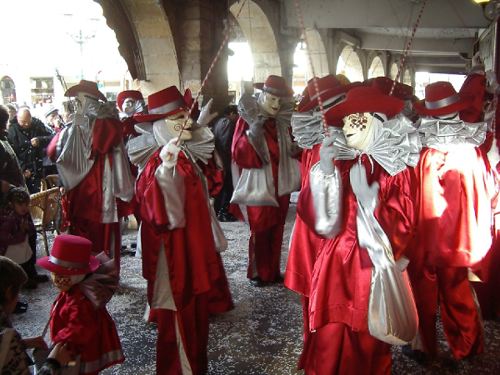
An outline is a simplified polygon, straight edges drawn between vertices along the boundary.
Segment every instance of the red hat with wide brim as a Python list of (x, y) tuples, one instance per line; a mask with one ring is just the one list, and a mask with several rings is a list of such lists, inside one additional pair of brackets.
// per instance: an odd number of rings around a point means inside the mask
[(313, 80), (309, 80), (307, 88), (308, 94), (306, 100), (302, 99), (298, 106), (298, 112), (306, 112), (318, 106), (319, 98), (324, 102), (339, 95), (347, 93), (350, 89), (362, 85), (360, 82), (357, 82), (345, 84), (343, 83), (333, 75), (328, 75), (317, 80), (319, 95), (317, 94)]
[(269, 93), (278, 97), (289, 97), (293, 96), (293, 91), (287, 84), (284, 78), (279, 76), (273, 75), (269, 75), (264, 83), (254, 83), (254, 87), (265, 92)]
[(471, 105), (472, 101), (471, 97), (457, 93), (450, 82), (443, 81), (428, 84), (425, 88), (425, 99), (413, 103), (413, 107), (419, 115), (428, 116), (439, 116), (458, 112)]
[(91, 255), (92, 247), (92, 242), (85, 238), (78, 236), (66, 234), (62, 234), (55, 237), (53, 245), (49, 256), (42, 257), (37, 261), (37, 265), (53, 273), (61, 275), (80, 275), (94, 272), (99, 268), (100, 264), (99, 260), (95, 257)]
[(66, 91), (64, 95), (68, 97), (77, 97), (78, 93), (83, 92), (91, 95), (105, 102), (108, 101), (107, 100), (104, 94), (98, 90), (98, 87), (96, 82), (84, 80), (81, 80), (78, 84), (71, 87)]
[(341, 126), (343, 118), (351, 114), (355, 113), (376, 112), (385, 114), (388, 118), (392, 117), (401, 112), (404, 106), (404, 102), (397, 98), (383, 94), (378, 89), (371, 87), (360, 86), (351, 89), (347, 93), (345, 100), (328, 110), (325, 114), (326, 121), (330, 125), (337, 126)]
[(394, 83), (395, 81), (387, 77), (381, 76), (380, 77), (372, 78), (365, 81), (366, 85), (375, 87), (380, 90), (383, 94), (389, 95), (394, 85), (392, 95), (402, 100), (411, 100), (413, 96), (413, 89), (411, 86), (398, 82)]
[(182, 111), (188, 111), (191, 104), (192, 104), (193, 100), (190, 89), (186, 89), (184, 96), (179, 91), (176, 86), (171, 86), (167, 88), (152, 94), (148, 96), (148, 114), (137, 114), (132, 117), (139, 122), (153, 122), (176, 114)]
[(136, 90), (127, 90), (120, 92), (117, 96), (116, 100), (117, 106), (121, 111), (123, 103), (127, 98), (131, 98), (135, 100), (144, 100), (143, 96), (141, 92)]

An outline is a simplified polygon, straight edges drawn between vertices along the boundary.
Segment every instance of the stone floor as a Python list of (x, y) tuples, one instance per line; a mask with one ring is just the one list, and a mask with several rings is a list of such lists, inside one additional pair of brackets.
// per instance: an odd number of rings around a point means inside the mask
[[(211, 320), (208, 354), (209, 360), (209, 374), (282, 375), (303, 373), (296, 370), (296, 363), (301, 350), (301, 327), (302, 323), (300, 298), (281, 285), (259, 288), (251, 287), (246, 278), (246, 263), (248, 236), (248, 227), (242, 223), (222, 223), (230, 248), (222, 254), (235, 305), (234, 310)], [(122, 260), (121, 286), (107, 307), (115, 320), (127, 360), (123, 365), (106, 370), (104, 374), (137, 375), (154, 374), (156, 328), (144, 322), (143, 317), (145, 302), (145, 282), (141, 276), (141, 259), (126, 255)], [(442, 332), (439, 343), (443, 358), (427, 367), (421, 367), (401, 354), (400, 348), (393, 348), (393, 374), (500, 374), (500, 322), (485, 322), (486, 353), (475, 359), (461, 363), (453, 370), (445, 366), (445, 359), (450, 357)], [(48, 283), (35, 290), (23, 292), (22, 299), (29, 302), (28, 313), (14, 317), (13, 322), (24, 337), (40, 335), (48, 318), (50, 306), (56, 295), (55, 289)], [(294, 205), (292, 205), (287, 222), (283, 249), (282, 270), (285, 269), (287, 254), (286, 250), (294, 215)], [(124, 237), (124, 242), (129, 245), (135, 240), (135, 231), (129, 230)]]

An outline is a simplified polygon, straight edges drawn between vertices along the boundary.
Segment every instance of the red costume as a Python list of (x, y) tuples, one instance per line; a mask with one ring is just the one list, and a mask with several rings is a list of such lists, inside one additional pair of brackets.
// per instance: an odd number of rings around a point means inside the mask
[[(254, 85), (262, 91), (257, 99), (247, 94), (240, 99), (239, 106), (240, 117), (236, 124), (231, 151), (234, 162), (240, 168), (246, 169), (243, 173), (254, 176), (260, 173), (267, 173), (268, 186), (248, 186), (239, 180), (235, 187), (234, 197), (240, 195), (240, 203), (246, 205), (247, 217), (251, 233), (249, 243), (249, 258), (247, 277), (259, 287), (263, 283), (283, 281), (279, 270), (284, 227), (291, 192), (299, 188), (300, 179), (297, 161), (293, 159), (293, 146), (290, 133), (290, 120), (292, 109), (291, 101), (285, 102), (285, 98), (291, 98), (293, 92), (282, 77), (270, 75), (264, 83)], [(253, 201), (241, 197), (257, 194), (265, 190), (267, 195), (267, 202), (261, 197)], [(275, 205), (269, 205), (271, 199)]]
[(105, 307), (96, 309), (89, 299), (81, 291), (77, 285), (66, 292), (61, 292), (55, 301), (51, 310), (50, 331), (53, 343), (68, 343), (70, 348), (81, 355), (80, 360), (80, 374), (97, 374), (101, 371), (115, 364), (122, 363), (124, 359), (118, 334), (113, 320)]
[[(103, 106), (103, 111), (98, 113), (96, 119), (89, 125), (91, 130), (90, 136), (91, 140), (89, 154), (80, 160), (74, 161), (63, 170), (59, 169), (60, 159), (63, 152), (67, 154), (74, 153), (76, 148), (83, 153), (87, 152), (87, 146), (77, 141), (71, 144), (69, 151), (65, 150), (66, 143), (71, 136), (66, 135), (75, 130), (70, 128), (76, 125), (68, 126), (54, 137), (47, 149), (47, 155), (57, 163), (62, 180), (70, 180), (70, 174), (77, 174), (71, 167), (78, 168), (78, 163), (91, 165), (86, 174), (79, 176), (77, 185), (67, 188), (62, 197), (63, 227), (68, 228), (69, 233), (85, 237), (92, 241), (94, 254), (104, 250), (109, 257), (114, 259), (119, 270), (120, 264), (121, 237), (117, 207), (117, 197), (130, 201), (133, 195), (133, 182), (122, 139), (122, 127), (120, 121), (111, 114), (108, 108)], [(84, 92), (90, 91), (95, 95), (101, 94), (87, 81), (81, 81), (86, 83), (71, 87)], [(75, 95), (76, 91), (70, 94)]]
[[(216, 251), (211, 225), (206, 181), (197, 164), (192, 162), (184, 152), (180, 153), (174, 167), (166, 167), (160, 156), (160, 145), (154, 144), (157, 149), (149, 159), (139, 175), (136, 185), (136, 195), (141, 198), (140, 205), (141, 222), (140, 235), (143, 264), (143, 275), (147, 282), (148, 303), (151, 309), (151, 318), (158, 324), (157, 355), (157, 375), (182, 373), (203, 374), (207, 369), (208, 313), (223, 312), (233, 307), (221, 258)], [(151, 108), (162, 107), (167, 103), (175, 103), (176, 107), (167, 113), (140, 116), (145, 121), (154, 121), (165, 118), (176, 109), (186, 109), (188, 105), (174, 86), (149, 96), (148, 101)], [(153, 125), (155, 130), (161, 131), (168, 125), (159, 121)]]
[[(106, 309), (106, 304), (111, 298), (118, 285), (118, 274), (113, 262), (108, 257), (101, 253), (97, 258), (91, 255), (92, 242), (82, 237), (62, 234), (56, 237), (50, 255), (37, 260), (38, 265), (50, 271), (54, 276), (54, 284), (61, 290), (52, 307), (50, 315), (50, 331), (52, 342), (67, 344), (69, 350), (79, 357), (79, 374), (97, 374), (101, 371), (115, 364), (121, 363), (125, 360), (116, 328), (113, 320)], [(100, 275), (94, 277), (94, 272)]]
[[(421, 121), (419, 130), (422, 135), (423, 149), (418, 167), (419, 185), (419, 221), (416, 242), (409, 253), (410, 263), (408, 268), (419, 313), (419, 338), (413, 348), (437, 356), (436, 321), (439, 303), (444, 332), (453, 355), (457, 360), (481, 353), (484, 349), (484, 342), (482, 324), (473, 290), (468, 279), (468, 268), (477, 266), (486, 255), (491, 245), (492, 203), (496, 188), (494, 180), (480, 146), (484, 139), (486, 128), (484, 123), (465, 123), (456, 118), (440, 123), (429, 116), (444, 116), (461, 111), (468, 120), (477, 120), (478, 107), (466, 96), (457, 94), (448, 82), (436, 82), (426, 87), (426, 100), (415, 105), (416, 111), (425, 116)], [(453, 128), (458, 136), (452, 135), (445, 137), (448, 126)], [(459, 131), (464, 128), (467, 134)], [(436, 136), (442, 134), (442, 139)]]
[[(371, 154), (359, 156), (359, 151), (353, 151), (352, 157), (341, 159), (334, 159), (335, 174), (340, 189), (327, 193), (339, 198), (342, 215), (337, 220), (338, 230), (332, 234), (333, 238), (322, 238), (312, 270), (309, 300), (309, 328), (311, 332), (302, 355), (302, 364), (307, 374), (388, 374), (391, 370), (391, 360), (390, 345), (371, 336), (368, 325), (368, 312), (372, 278), (374, 267), (366, 248), (360, 246), (357, 220), (359, 213), (358, 201), (351, 184), (350, 175), (351, 169), (360, 163), (366, 172), (368, 186), (378, 183), (379, 187), (374, 215), (390, 242), (394, 258), (398, 259), (403, 254), (415, 231), (414, 180), (411, 169), (404, 167), (390, 175)], [(350, 114), (377, 111), (391, 116), (401, 110), (403, 103), (395, 98), (384, 96), (373, 88), (355, 88), (348, 92), (346, 101), (327, 111), (327, 118), (332, 115), (330, 122), (334, 124), (342, 123), (338, 120)], [(303, 188), (312, 190), (308, 194), (314, 194), (312, 187), (319, 182), (311, 180), (309, 185)], [(312, 212), (320, 207), (308, 207)], [(327, 179), (328, 175), (322, 174)]]
[[(279, 207), (267, 206), (247, 206), (248, 222), (250, 226), (251, 234), (249, 242), (249, 260), (247, 272), (247, 278), (259, 277), (265, 282), (272, 282), (280, 277), (280, 262), (283, 233), (290, 195), (278, 196)], [(249, 142), (245, 132), (248, 128), (248, 124), (240, 117), (237, 122), (233, 139), (232, 153), (234, 162), (241, 168), (260, 168), (264, 165), (253, 147)], [(276, 123), (274, 119), (270, 118), (265, 121), (264, 130), (265, 140), (269, 150), (273, 177), (273, 181), (278, 181), (279, 151)], [(274, 183), (276, 196), (278, 191), (277, 183)]]

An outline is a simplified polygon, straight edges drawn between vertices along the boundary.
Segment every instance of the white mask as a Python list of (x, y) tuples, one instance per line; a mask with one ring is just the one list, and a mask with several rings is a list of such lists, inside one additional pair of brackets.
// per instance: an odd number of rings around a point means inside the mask
[(122, 106), (121, 111), (127, 115), (128, 117), (132, 117), (134, 114), (143, 112), (144, 110), (144, 102), (140, 100), (136, 100), (132, 98), (126, 98), (123, 103)]
[(172, 139), (180, 136), (180, 140), (184, 141), (192, 139), (192, 134), (190, 130), (193, 123), (193, 119), (188, 119), (188, 120), (181, 135), (180, 135), (183, 124), (188, 113), (183, 111), (179, 113), (160, 120), (155, 121), (153, 125), (153, 133), (156, 140), (160, 145), (165, 145)]
[[(382, 126), (383, 121), (387, 120), (384, 114), (377, 113), (376, 117), (369, 113), (354, 113), (343, 118), (344, 125), (342, 129), (346, 138), (346, 142), (349, 147), (364, 151), (372, 144), (374, 131), (376, 126)], [(382, 118), (382, 122), (380, 118)]]
[(265, 92), (261, 92), (258, 98), (258, 104), (260, 109), (265, 113), (272, 117), (276, 116), (280, 108), (281, 104), (280, 98), (279, 97), (269, 93)]
[(98, 98), (84, 92), (79, 92), (75, 98), (76, 106), (76, 114), (91, 116), (96, 117), (101, 104), (98, 99)]

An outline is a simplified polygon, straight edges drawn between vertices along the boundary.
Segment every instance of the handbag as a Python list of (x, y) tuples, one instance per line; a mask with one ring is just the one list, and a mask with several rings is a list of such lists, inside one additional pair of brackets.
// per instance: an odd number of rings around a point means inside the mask
[(378, 202), (378, 184), (367, 185), (366, 172), (362, 166), (355, 164), (350, 171), (350, 179), (352, 188), (358, 202), (357, 221), (357, 233), (360, 246), (366, 248), (373, 265), (368, 311), (368, 326), (370, 334), (376, 338), (392, 345), (404, 345), (414, 339), (418, 331), (418, 315), (406, 268), (408, 260), (404, 257), (395, 262), (391, 244), (389, 239), (374, 215), (374, 210)]
[(260, 168), (242, 169), (242, 171), (235, 188), (230, 203), (251, 206), (269, 206), (280, 207), (276, 198), (271, 166), (269, 163)]
[(418, 329), (418, 316), (407, 271), (400, 269), (400, 265), (396, 262), (385, 268), (381, 269), (374, 267), (372, 275), (368, 315), (368, 325), (370, 334), (380, 340), (393, 345), (404, 345), (413, 340), (417, 333)]

